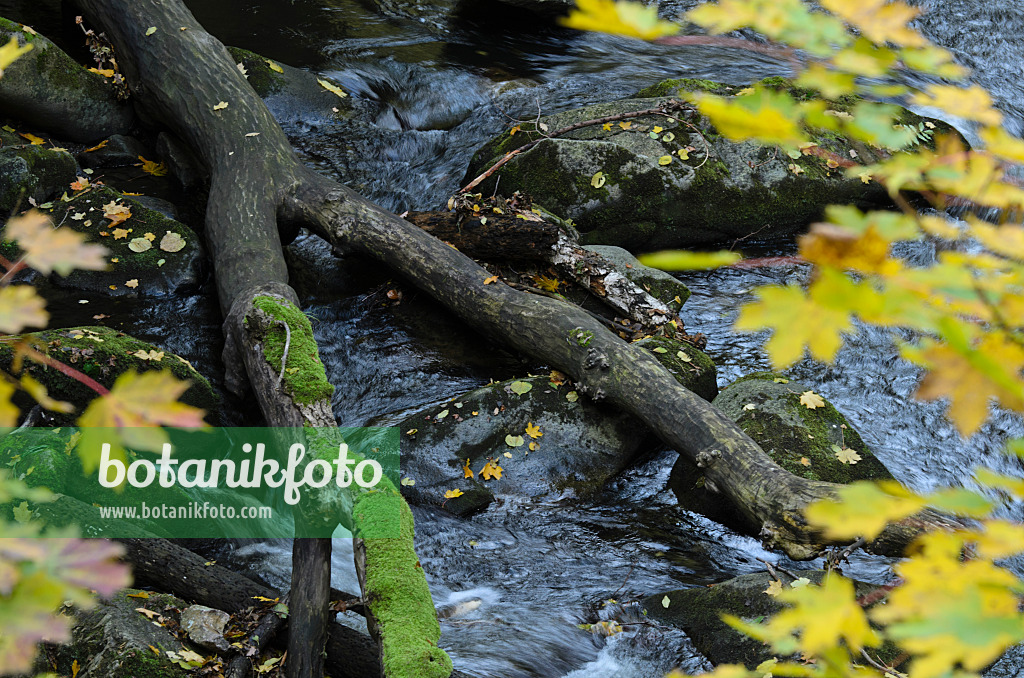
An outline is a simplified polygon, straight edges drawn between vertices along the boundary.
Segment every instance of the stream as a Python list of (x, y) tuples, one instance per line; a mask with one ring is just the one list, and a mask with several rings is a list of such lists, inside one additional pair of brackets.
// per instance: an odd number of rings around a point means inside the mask
[[(788, 71), (767, 57), (714, 48), (671, 48), (605, 35), (576, 33), (519, 8), (492, 2), (453, 13), (451, 0), (320, 0), (195, 2), (186, 2), (208, 30), (226, 43), (326, 74), (350, 93), (357, 107), (356, 122), (338, 124), (311, 117), (290, 122), (285, 130), (306, 161), (391, 210), (435, 209), (459, 188), (473, 150), (514, 121), (624, 96), (667, 77), (703, 77), (740, 84)], [(640, 611), (630, 602), (660, 590), (701, 586), (764, 569), (763, 561), (801, 568), (742, 535), (679, 508), (666, 483), (676, 453), (654, 450), (609, 485), (599, 500), (584, 502), (569, 496), (538, 501), (508, 499), (467, 520), (438, 511), (416, 508), (418, 552), (437, 605), (480, 599), (477, 609), (442, 623), (442, 644), (462, 672), (479, 677), (658, 677), (676, 666), (695, 674), (711, 668), (680, 631), (642, 624)], [(334, 409), (340, 425), (389, 424), (479, 386), (543, 367), (486, 344), (416, 289), (369, 262), (337, 258), (316, 238), (301, 236), (289, 248), (290, 263), (335, 390)], [(943, 405), (912, 400), (920, 371), (900, 360), (890, 334), (864, 326), (830, 366), (803, 361), (786, 372), (831, 400), (898, 479), (917, 491), (970, 481), (971, 469), (979, 465), (1022, 476), (1021, 463), (1000, 454), (1002, 440), (1024, 434), (1021, 419), (998, 411), (979, 433), (965, 442), (942, 416)], [(1017, 0), (920, 0), (922, 30), (975, 70), (975, 80), (993, 93), (1012, 133), (1024, 131), (1024, 40), (1024, 11)], [(680, 276), (694, 293), (681, 312), (689, 331), (707, 334), (720, 385), (769, 366), (761, 347), (767, 335), (732, 333), (730, 323), (758, 285), (803, 281), (807, 267), (788, 265), (761, 269), (696, 272)], [(212, 283), (192, 295), (138, 304), (128, 301), (114, 303), (109, 324), (182, 355), (206, 375), (221, 375), (218, 314)], [(270, 541), (223, 548), (222, 558), (278, 587), (288, 587), (291, 544)], [(335, 540), (333, 578), (337, 588), (357, 591), (349, 541)], [(886, 581), (890, 560), (855, 554), (846, 575), (868, 581)], [(73, 302), (55, 310), (54, 325), (92, 324), (93, 309)], [(577, 625), (608, 619), (633, 626), (608, 640), (579, 629)], [(1013, 650), (990, 670), (990, 676), (1016, 676), (1024, 670), (1024, 654)], [(230, 425), (252, 425), (251, 404), (228, 398)], [(904, 245), (906, 259), (925, 266), (935, 252), (924, 242)], [(791, 242), (757, 244), (759, 255), (791, 252)], [(403, 304), (386, 306), (381, 294), (392, 285), (404, 290)], [(677, 0), (662, 8), (665, 15), (695, 3)], [(182, 327), (176, 319), (184, 312), (193, 319)], [(1024, 519), (1019, 505), (1006, 513)]]

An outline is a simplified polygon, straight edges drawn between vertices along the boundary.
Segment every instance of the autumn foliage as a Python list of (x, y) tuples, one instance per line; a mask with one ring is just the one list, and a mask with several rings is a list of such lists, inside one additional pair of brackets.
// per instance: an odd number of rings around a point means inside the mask
[[(916, 397), (949, 401), (948, 415), (963, 436), (975, 434), (988, 417), (990, 404), (1024, 412), (1024, 332), (1024, 229), (1009, 218), (1024, 211), (1024, 190), (1006, 174), (1011, 163), (1024, 163), (1024, 143), (1001, 128), (1002, 116), (984, 89), (962, 82), (967, 71), (908, 24), (921, 11), (897, 0), (820, 0), (820, 10), (801, 0), (721, 0), (696, 7), (684, 17), (715, 35), (749, 27), (769, 39), (796, 67), (794, 86), (819, 93), (814, 98), (754, 85), (733, 97), (694, 93), (690, 99), (726, 138), (758, 140), (792, 154), (813, 153), (866, 182), (880, 182), (903, 211), (863, 213), (854, 207), (835, 206), (799, 240), (799, 255), (815, 268), (809, 284), (763, 287), (739, 315), (735, 327), (743, 331), (773, 330), (765, 348), (776, 368), (785, 368), (806, 356), (831, 362), (858, 320), (885, 327), (911, 329), (915, 340), (898, 340), (903, 357), (924, 369)], [(771, 619), (758, 622), (729, 619), (736, 628), (770, 645), (780, 658), (751, 671), (741, 666), (720, 665), (713, 674), (722, 678), (771, 675), (821, 678), (913, 675), (922, 678), (975, 675), (1024, 636), (1020, 599), (1024, 582), (995, 562), (1024, 552), (1024, 525), (991, 517), (1004, 501), (1024, 500), (1024, 481), (980, 469), (975, 476), (985, 493), (952, 488), (921, 496), (895, 483), (854, 483), (840, 491), (840, 501), (812, 504), (807, 520), (832, 538), (871, 541), (889, 523), (929, 507), (978, 520), (969, 527), (925, 534), (894, 569), (898, 579), (882, 603), (867, 610), (855, 599), (852, 584), (833, 573), (819, 585), (771, 591), (791, 607)], [(621, 3), (581, 2), (567, 25), (653, 39), (675, 33), (644, 8)], [(939, 109), (975, 124), (980, 145), (970, 150), (955, 136), (941, 136), (897, 121), (895, 107), (876, 101), (894, 97)], [(911, 194), (941, 210), (955, 201), (998, 210), (1003, 218), (995, 224), (968, 213), (963, 223), (921, 214), (911, 206)], [(892, 243), (923, 237), (944, 243), (931, 267), (912, 267), (892, 254)], [(831, 130), (868, 163), (866, 167), (812, 146), (807, 129)], [(666, 269), (706, 265), (699, 254), (680, 259), (664, 253), (655, 260)], [(863, 97), (846, 114), (832, 110), (828, 102), (851, 94)], [(892, 666), (877, 659), (883, 642), (899, 648)], [(907, 85), (909, 75), (926, 75), (932, 82), (919, 91)], [(1010, 451), (1024, 457), (1024, 443), (1010, 443)]]

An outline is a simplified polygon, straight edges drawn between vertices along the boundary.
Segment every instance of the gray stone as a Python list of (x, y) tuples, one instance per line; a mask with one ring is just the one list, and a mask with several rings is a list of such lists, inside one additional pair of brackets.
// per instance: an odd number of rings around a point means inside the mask
[(224, 629), (231, 616), (222, 611), (200, 605), (192, 605), (182, 611), (180, 621), (181, 628), (188, 634), (190, 640), (200, 646), (213, 650), (226, 651), (231, 647), (224, 636)]
[(0, 130), (0, 207), (0, 211), (8, 215), (17, 210), (25, 209), (30, 206), (29, 199), (41, 204), (61, 195), (76, 178), (78, 169), (75, 160), (68, 152), (31, 144), (22, 137)]
[(118, 99), (110, 80), (81, 66), (43, 36), (24, 31), (22, 25), (0, 18), (0, 41), (6, 43), (14, 36), (22, 45), (29, 43), (34, 47), (8, 67), (0, 80), (0, 113), (27, 121), (64, 138), (80, 142), (90, 142), (129, 130), (135, 117), (131, 107)]
[[(591, 497), (602, 489), (606, 481), (629, 465), (636, 458), (649, 434), (639, 421), (603, 405), (595, 404), (579, 393), (572, 402), (565, 397), (576, 390), (567, 384), (553, 385), (547, 375), (491, 384), (405, 419), (401, 424), (402, 438), (403, 476), (415, 480), (415, 485), (401, 487), (409, 502), (443, 507), (463, 516), (486, 507), (498, 494), (525, 497), (552, 497), (566, 493)], [(503, 468), (501, 479), (485, 480), (478, 474), (490, 458)], [(519, 395), (511, 389), (516, 380), (532, 386), (529, 391)], [(543, 435), (535, 440), (525, 433), (528, 423), (538, 427)], [(506, 436), (522, 436), (524, 442), (516, 448), (507, 444)], [(445, 501), (446, 490), (463, 490), (463, 496)], [(463, 467), (467, 460), (475, 477), (466, 479)], [(535, 442), (538, 448), (530, 452), (529, 443)]]
[(690, 290), (681, 282), (665, 271), (649, 267), (641, 263), (627, 250), (620, 247), (601, 245), (592, 245), (585, 248), (601, 255), (615, 266), (616, 270), (634, 283), (646, 289), (650, 294), (664, 303), (672, 310), (677, 313), (691, 294)]

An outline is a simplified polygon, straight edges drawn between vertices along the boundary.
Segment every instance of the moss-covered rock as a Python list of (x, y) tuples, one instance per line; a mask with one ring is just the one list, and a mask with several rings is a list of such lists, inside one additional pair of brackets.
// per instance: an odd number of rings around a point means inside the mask
[(678, 340), (665, 337), (655, 336), (640, 340), (637, 344), (650, 351), (655, 358), (672, 374), (681, 385), (709, 402), (713, 400), (718, 394), (716, 366), (709, 356), (692, 345)]
[[(762, 372), (743, 377), (724, 389), (713, 401), (713, 405), (736, 422), (743, 431), (757, 442), (774, 461), (788, 471), (802, 478), (845, 484), (858, 480), (874, 480), (891, 479), (892, 475), (870, 450), (840, 412), (826, 400), (823, 406), (811, 409), (800, 403), (801, 395), (812, 388), (774, 373)], [(680, 455), (671, 472), (669, 483), (681, 506), (738, 529), (757, 529), (756, 525), (750, 525), (734, 507), (723, 501), (720, 494), (710, 492), (705, 488), (703, 473), (689, 460)], [(845, 448), (861, 457), (853, 464), (842, 463), (837, 456), (837, 451)]]
[(241, 48), (227, 47), (234, 61), (244, 67), (249, 84), (263, 100), (276, 120), (281, 123), (319, 119), (334, 119), (340, 116), (347, 116), (351, 110), (351, 99), (334, 94), (321, 85), (316, 74), (273, 61), (253, 52)]
[[(782, 610), (784, 605), (765, 591), (774, 580), (768, 572), (740, 576), (708, 587), (661, 592), (642, 599), (641, 604), (649, 617), (657, 622), (683, 629), (698, 650), (714, 664), (739, 663), (753, 669), (762, 662), (775, 656), (766, 645), (734, 630), (721, 620), (721, 614), (731, 614), (749, 623), (756, 623)], [(822, 570), (794, 572), (816, 584), (821, 582), (825, 574)], [(875, 590), (876, 586), (854, 581), (857, 595), (864, 596)], [(785, 585), (791, 584), (792, 577), (783, 574)]]
[[(52, 282), (61, 287), (118, 296), (158, 296), (172, 293), (197, 283), (203, 258), (203, 250), (198, 235), (188, 227), (163, 215), (108, 187), (95, 185), (80, 192), (68, 201), (55, 201), (51, 216), (54, 222), (87, 235), (91, 241), (101, 243), (109, 250), (108, 269), (104, 271), (75, 270), (66, 276), (51, 275)], [(128, 207), (132, 216), (122, 223), (112, 226), (110, 220), (104, 217), (104, 206), (112, 202)], [(173, 233), (185, 243), (181, 249), (173, 252), (163, 249), (164, 239)], [(13, 242), (0, 243), (0, 253), (10, 257), (18, 254)], [(149, 249), (135, 251), (140, 245)]]
[[(640, 451), (647, 433), (638, 420), (587, 400), (568, 384), (555, 384), (546, 375), (491, 384), (412, 416), (402, 421), (402, 475), (415, 481), (415, 485), (402, 487), (402, 492), (411, 503), (439, 505), (456, 514), (467, 515), (488, 506), (494, 495), (543, 496), (571, 491), (580, 496), (591, 496), (600, 491), (609, 478), (626, 468)], [(501, 479), (484, 479), (480, 473), (490, 458), (502, 468)], [(461, 496), (445, 500), (444, 492), (457, 489), (465, 493)], [(527, 433), (527, 425), (538, 427), (540, 436), (532, 439)], [(467, 462), (474, 476), (467, 478), (463, 467)]]
[(41, 204), (61, 194), (76, 178), (77, 165), (74, 158), (67, 152), (29, 143), (26, 139), (5, 130), (0, 130), (0, 210), (5, 214), (28, 207), (30, 198)]
[(6, 43), (13, 37), (21, 44), (32, 44), (32, 50), (23, 55), (4, 71), (0, 84), (0, 113), (24, 120), (64, 138), (81, 142), (89, 142), (129, 130), (134, 119), (131, 107), (119, 99), (110, 80), (81, 66), (43, 36), (25, 31), (22, 25), (0, 18), (0, 42)]
[[(821, 217), (827, 204), (854, 204), (864, 208), (891, 205), (881, 185), (846, 178), (843, 168), (831, 169), (819, 157), (805, 154), (795, 159), (776, 148), (763, 147), (753, 142), (732, 142), (719, 135), (707, 119), (697, 115), (684, 120), (654, 115), (582, 128), (540, 143), (509, 161), (479, 187), (486, 194), (500, 181), (501, 192), (523, 191), (548, 210), (573, 219), (587, 242), (619, 245), (632, 250), (720, 243), (756, 233), (763, 237), (796, 233)], [(549, 132), (581, 121), (657, 107), (682, 89), (732, 93), (742, 88), (707, 81), (687, 79), (664, 82), (642, 91), (640, 98), (603, 103), (544, 117), (540, 121)], [(507, 153), (539, 137), (531, 124), (523, 124), (514, 136), (507, 132), (491, 140), (474, 154), (466, 179), (474, 178)], [(849, 143), (836, 133), (821, 131), (810, 134), (820, 147), (848, 157)], [(600, 171), (604, 182), (591, 180)]]
[(683, 283), (664, 271), (649, 267), (641, 263), (629, 251), (615, 246), (593, 245), (586, 248), (599, 254), (615, 266), (616, 270), (631, 281), (647, 290), (652, 296), (666, 304), (672, 311), (678, 313), (682, 306), (692, 293)]
[[(218, 398), (207, 379), (196, 371), (187, 361), (156, 346), (106, 327), (81, 327), (68, 329), (56, 329), (10, 338), (13, 341), (0, 344), (0, 369), (10, 372), (14, 356), (13, 344), (17, 340), (25, 340), (47, 355), (85, 374), (110, 389), (119, 375), (129, 371), (142, 372), (154, 370), (169, 370), (179, 379), (191, 381), (191, 387), (181, 396), (180, 401), (206, 410), (208, 423), (215, 423), (217, 419)], [(23, 360), (23, 371), (44, 385), (50, 397), (72, 403), (79, 413), (97, 395), (93, 390), (53, 369), (29, 360)], [(16, 397), (15, 402), (26, 413), (35, 403), (27, 398)], [(70, 425), (76, 415), (56, 415), (58, 425)], [(145, 353), (147, 358), (140, 357), (139, 353)]]
[[(77, 675), (82, 678), (184, 678), (189, 672), (172, 662), (167, 652), (179, 652), (186, 648), (165, 626), (155, 624), (136, 609), (142, 607), (173, 619), (186, 604), (182, 600), (166, 594), (146, 593), (133, 589), (124, 589), (107, 601), (101, 601), (94, 609), (87, 611), (64, 611), (76, 618), (71, 641), (64, 645), (49, 648), (44, 654), (47, 664), (39, 667), (41, 671), (53, 671), (60, 675)], [(77, 661), (77, 671), (71, 668)], [(132, 594), (145, 597), (128, 597)]]

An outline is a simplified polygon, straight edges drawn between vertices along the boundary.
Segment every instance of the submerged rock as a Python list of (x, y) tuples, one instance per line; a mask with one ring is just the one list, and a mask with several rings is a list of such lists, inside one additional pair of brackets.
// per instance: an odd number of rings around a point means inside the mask
[[(60, 195), (76, 178), (77, 165), (75, 160), (67, 151), (54, 149), (31, 143), (24, 138), (5, 130), (0, 130), (0, 211), (8, 215), (17, 210), (29, 207), (30, 199), (40, 204)], [(7, 78), (0, 78), (2, 82)]]
[[(823, 397), (819, 406), (811, 408), (800, 402), (803, 394), (813, 390), (808, 386), (788, 379), (776, 373), (760, 372), (736, 380), (714, 399), (713, 405), (733, 420), (781, 467), (802, 478), (843, 484), (861, 480), (893, 479), (892, 475), (871, 451), (841, 413)], [(673, 468), (669, 483), (681, 506), (734, 526), (743, 524), (737, 512), (723, 502), (721, 495), (709, 492), (704, 488), (703, 473), (691, 462), (681, 455)]]
[[(590, 125), (547, 140), (514, 157), (478, 187), (486, 195), (495, 190), (496, 181), (502, 192), (523, 191), (549, 211), (573, 219), (585, 242), (619, 245), (632, 250), (720, 243), (756, 234), (765, 237), (797, 233), (822, 216), (826, 204), (854, 204), (864, 208), (891, 205), (885, 190), (878, 183), (847, 178), (843, 168), (830, 169), (824, 160), (813, 155), (800, 155), (795, 160), (784, 151), (750, 142), (733, 142), (721, 136), (704, 116), (681, 110), (672, 117), (649, 115), (605, 124)], [(538, 122), (547, 133), (584, 121), (662, 106), (684, 91), (704, 90), (731, 95), (743, 89), (703, 80), (673, 80), (641, 91), (636, 98), (598, 104), (543, 117)], [(539, 137), (532, 123), (523, 123), (514, 135), (506, 132), (485, 144), (474, 156), (465, 180), (466, 184), (506, 154)], [(812, 132), (812, 139), (821, 147), (848, 157), (849, 143), (834, 132)], [(773, 87), (788, 87), (786, 81), (778, 78), (762, 81)], [(924, 119), (905, 111), (907, 125)], [(852, 101), (831, 103), (839, 111), (852, 105)]]
[[(533, 497), (557, 495), (568, 492), (581, 496), (591, 496), (600, 491), (609, 478), (626, 468), (640, 452), (648, 435), (643, 425), (633, 418), (588, 400), (568, 384), (555, 384), (549, 377), (539, 376), (490, 384), (402, 421), (402, 476), (416, 483), (401, 488), (410, 503), (441, 505), (455, 514), (466, 515), (485, 508), (498, 495)], [(500, 478), (485, 479), (481, 471), (490, 460), (502, 468)], [(445, 492), (459, 489), (463, 495), (445, 500)], [(466, 462), (474, 477), (468, 477), (464, 469)]]
[(42, 35), (26, 31), (22, 25), (0, 18), (0, 42), (7, 43), (13, 36), (21, 44), (32, 44), (32, 50), (23, 55), (7, 68), (0, 79), (0, 113), (27, 121), (60, 137), (79, 142), (91, 142), (129, 129), (135, 119), (130, 105), (118, 99), (111, 80), (80, 65)]
[[(722, 614), (731, 614), (749, 623), (775, 614), (784, 608), (783, 603), (764, 591), (776, 580), (767, 572), (739, 576), (712, 586), (661, 592), (642, 599), (641, 603), (650, 619), (682, 629), (701, 653), (714, 664), (739, 663), (751, 669), (775, 656), (768, 646), (733, 629), (720, 619)], [(808, 579), (812, 584), (820, 584), (825, 574), (824, 570), (796, 571), (799, 577)], [(854, 581), (857, 596), (863, 596), (875, 590), (876, 586)], [(794, 578), (781, 573), (782, 580), (788, 588)]]
[(346, 114), (351, 110), (351, 98), (342, 97), (328, 90), (319, 80), (335, 85), (311, 72), (283, 64), (241, 48), (229, 47), (228, 50), (234, 60), (244, 68), (249, 84), (262, 99), (278, 123), (305, 121), (313, 119), (330, 120)]

